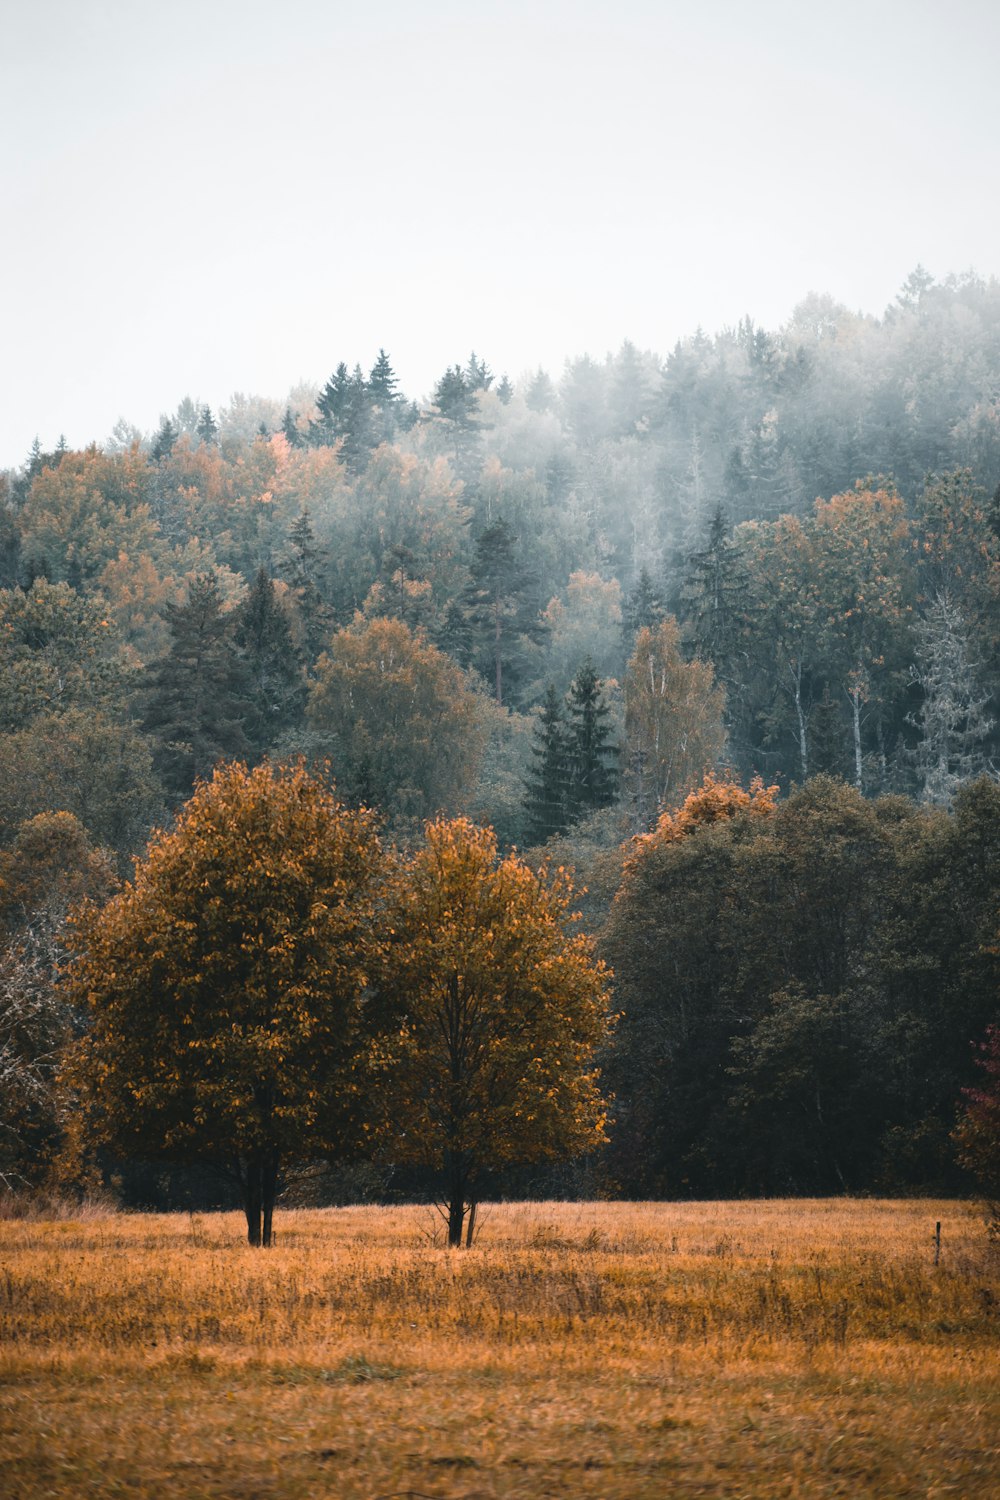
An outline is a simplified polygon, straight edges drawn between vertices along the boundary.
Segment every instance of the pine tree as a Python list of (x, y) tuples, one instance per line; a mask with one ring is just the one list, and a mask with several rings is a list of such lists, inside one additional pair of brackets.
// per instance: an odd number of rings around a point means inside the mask
[(602, 686), (589, 655), (578, 671), (569, 691), (567, 703), (569, 719), (567, 741), (567, 763), (569, 776), (568, 811), (574, 819), (614, 803), (618, 782), (617, 767), (618, 747), (612, 742), (609, 722), (611, 711), (602, 694)]
[(299, 654), (295, 646), (288, 617), (278, 600), (273, 581), (262, 566), (247, 596), (235, 614), (235, 642), (247, 672), (249, 708), (244, 727), (252, 757), (257, 759), (267, 752), (282, 732), (298, 723), (304, 711), (305, 689)]
[(497, 395), (501, 403), (505, 406), (509, 404), (514, 392), (514, 387), (505, 373), (497, 387)]
[(535, 764), (527, 785), (525, 803), (529, 818), (530, 838), (540, 844), (565, 830), (570, 820), (568, 808), (569, 776), (569, 750), (562, 708), (554, 685), (549, 684), (542, 708), (532, 748)]

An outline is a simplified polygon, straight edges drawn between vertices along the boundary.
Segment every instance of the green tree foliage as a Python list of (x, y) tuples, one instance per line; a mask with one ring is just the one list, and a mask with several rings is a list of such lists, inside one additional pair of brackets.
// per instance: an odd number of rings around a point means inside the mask
[(981, 1035), (996, 1011), (997, 784), (981, 781), (959, 793), (953, 819), (892, 796), (872, 803), (839, 781), (818, 776), (778, 805), (761, 787), (752, 797), (712, 784), (634, 845), (602, 946), (614, 966), (625, 1017), (612, 1077), (618, 1099), (614, 1150), (616, 1171), (637, 1192), (832, 1192), (869, 1187), (944, 1190), (958, 1185), (950, 1139), (962, 1087), (972, 1085), (968, 1038)]
[(525, 801), (528, 815), (528, 836), (533, 843), (541, 844), (563, 831), (570, 821), (570, 772), (567, 730), (562, 706), (554, 685), (550, 684), (537, 721), (532, 749), (534, 762), (527, 784)]
[(963, 1164), (968, 1167), (987, 1196), (990, 1216), (990, 1230), (994, 1237), (1000, 1235), (1000, 1026), (992, 1025), (987, 1029), (985, 1040), (978, 1045), (976, 1061), (980, 1070), (976, 1085), (963, 1090), (964, 1104), (955, 1133)]
[(251, 754), (256, 758), (266, 754), (281, 734), (300, 723), (304, 709), (306, 690), (301, 668), (301, 659), (294, 643), (289, 618), (278, 597), (273, 581), (261, 567), (246, 597), (234, 613), (234, 644), (245, 672), (248, 707), (243, 727)]
[(403, 819), (423, 818), (439, 810), (453, 811), (460, 805), (475, 777), (486, 737), (477, 692), (465, 673), (419, 631), (413, 632), (401, 620), (382, 617), (366, 620), (359, 614), (351, 626), (337, 632), (317, 664), (307, 710), (308, 723), (323, 753), (329, 755), (342, 792), (352, 800), (372, 805)]
[(229, 1172), (241, 1184), (251, 1245), (271, 1243), (273, 1204), (284, 1169), (351, 1146), (355, 1140), (359, 1053), (363, 1050), (362, 998), (372, 954), (373, 921), (381, 857), (370, 814), (344, 810), (327, 787), (301, 769), (229, 765), (199, 786), (171, 832), (155, 836), (129, 883), (105, 905), (82, 908), (70, 930), (71, 962), (64, 985), (67, 999), (90, 1014), (91, 1028), (76, 1050), (69, 1074), (82, 1099), (93, 1138), (119, 1151), (169, 1159), (207, 1161)]
[(618, 783), (617, 765), (618, 747), (613, 737), (610, 707), (605, 699), (593, 662), (588, 655), (576, 674), (567, 697), (568, 804), (571, 816), (575, 819), (611, 805), (615, 800)]
[(0, 841), (6, 841), (22, 821), (54, 809), (74, 815), (95, 844), (110, 849), (123, 865), (144, 845), (150, 828), (163, 814), (163, 790), (153, 768), (152, 745), (133, 723), (110, 719), (102, 712), (74, 707), (61, 714), (41, 715), (19, 730), (0, 736)]
[(526, 677), (533, 647), (543, 633), (538, 618), (537, 581), (517, 550), (518, 537), (506, 521), (501, 517), (479, 535), (471, 568), (472, 578), (467, 598), (469, 619), (473, 642), (473, 661), (486, 680), (491, 683), (498, 705), (517, 703), (519, 687)]
[(38, 577), (29, 589), (0, 590), (0, 731), (17, 731), (38, 717), (76, 708), (113, 714), (121, 712), (129, 675), (115, 631), (100, 598), (84, 597), (66, 583), (52, 584)]
[(190, 791), (197, 776), (206, 776), (219, 759), (244, 755), (249, 747), (243, 725), (250, 709), (248, 676), (234, 649), (234, 615), (225, 611), (216, 574), (208, 573), (193, 580), (185, 604), (166, 606), (165, 613), (171, 637), (170, 651), (149, 669), (143, 725), (157, 743), (155, 763), (168, 791), (182, 797)]
[(595, 1055), (610, 1031), (607, 976), (585, 937), (569, 934), (572, 890), (564, 872), (534, 871), (513, 855), (499, 860), (494, 835), (461, 819), (428, 824), (425, 843), (401, 873), (388, 922), (392, 933), (380, 986), (381, 1031), (375, 1054), (390, 1159), (433, 1167), (440, 1175), (451, 1246), (461, 1245), (465, 1215), (480, 1195), (485, 1175), (509, 1165), (549, 1160), (591, 1151), (604, 1140), (605, 1106), (599, 1091)]

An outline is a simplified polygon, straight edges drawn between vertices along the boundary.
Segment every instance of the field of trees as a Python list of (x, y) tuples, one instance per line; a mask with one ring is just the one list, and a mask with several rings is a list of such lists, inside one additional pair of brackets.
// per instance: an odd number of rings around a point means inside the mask
[[(330, 1493), (346, 1500), (574, 1496), (645, 1500), (676, 1496), (987, 1497), (1000, 1487), (996, 1369), (998, 1268), (976, 1215), (955, 1202), (838, 1199), (704, 1204), (524, 1203), (483, 1208), (476, 1246), (460, 1257), (443, 1249), (443, 1226), (431, 1210), (410, 1207), (298, 1211), (282, 1218), (276, 1245), (266, 1257), (246, 1249), (236, 1215), (105, 1215), (0, 1223), (0, 1421), (5, 1493), (22, 1500), (58, 1495), (300, 1500)], [(935, 1264), (935, 1224), (941, 1223), (940, 1263)]]

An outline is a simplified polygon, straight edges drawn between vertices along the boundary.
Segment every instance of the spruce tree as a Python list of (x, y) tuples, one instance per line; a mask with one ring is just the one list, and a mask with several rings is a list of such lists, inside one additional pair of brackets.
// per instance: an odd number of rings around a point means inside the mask
[(575, 819), (612, 804), (615, 799), (618, 781), (617, 764), (618, 748), (612, 741), (609, 721), (612, 712), (603, 696), (601, 682), (588, 655), (577, 673), (568, 693), (567, 767), (569, 778), (567, 805), (569, 814)]
[(622, 627), (627, 647), (630, 653), (636, 637), (641, 629), (654, 629), (664, 617), (666, 612), (661, 596), (647, 568), (643, 567), (632, 593), (627, 597), (622, 613)]
[(568, 803), (569, 751), (562, 708), (554, 685), (549, 684), (543, 705), (532, 748), (535, 763), (527, 784), (525, 804), (529, 820), (529, 837), (537, 844), (564, 831), (569, 824)]
[(296, 415), (291, 410), (290, 406), (286, 406), (281, 428), (282, 433), (291, 447), (301, 447), (302, 439), (296, 424)]
[(244, 726), (252, 757), (256, 760), (266, 753), (284, 730), (294, 727), (300, 720), (304, 711), (305, 689), (300, 657), (294, 642), (287, 613), (278, 600), (273, 581), (261, 566), (246, 598), (236, 612), (234, 637), (247, 677), (248, 710)]
[(346, 363), (341, 361), (319, 395), (316, 403), (319, 416), (310, 426), (310, 438), (316, 444), (331, 445), (342, 435), (348, 404), (351, 380)]
[(285, 566), (285, 574), (294, 594), (301, 624), (301, 634), (308, 662), (313, 662), (327, 643), (333, 627), (333, 615), (321, 592), (318, 581), (322, 563), (322, 553), (316, 542), (307, 507), (294, 522), (289, 532), (289, 543), (291, 554)]
[(168, 417), (163, 417), (161, 424), (151, 448), (151, 456), (155, 462), (159, 462), (169, 456), (178, 437), (177, 429)]
[(234, 650), (231, 615), (225, 614), (215, 572), (210, 572), (191, 581), (187, 602), (167, 605), (164, 611), (172, 642), (166, 655), (151, 665), (143, 720), (145, 729), (158, 741), (154, 761), (168, 790), (179, 797), (189, 796), (196, 777), (208, 775), (218, 760), (245, 757), (249, 747), (243, 724), (250, 710), (246, 673)]
[(501, 516), (478, 539), (472, 567), (472, 581), (465, 597), (473, 642), (472, 655), (477, 668), (492, 685), (497, 703), (502, 704), (516, 697), (517, 686), (524, 673), (526, 653), (541, 637), (536, 576), (526, 568), (517, 547), (518, 536)]
[(201, 410), (196, 427), (196, 434), (204, 444), (213, 444), (216, 440), (218, 432), (218, 427), (213, 415), (209, 406), (205, 405)]

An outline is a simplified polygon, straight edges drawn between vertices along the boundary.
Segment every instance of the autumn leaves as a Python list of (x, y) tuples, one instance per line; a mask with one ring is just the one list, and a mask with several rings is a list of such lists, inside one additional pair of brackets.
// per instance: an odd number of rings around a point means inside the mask
[(604, 1114), (593, 1057), (609, 1028), (607, 976), (583, 937), (569, 935), (571, 887), (564, 872), (532, 871), (513, 855), (499, 860), (494, 835), (462, 819), (429, 824), (424, 845), (409, 862), (382, 848), (371, 813), (350, 810), (302, 766), (264, 766), (227, 765), (197, 788), (172, 831), (155, 836), (132, 881), (103, 907), (85, 907), (73, 923), (67, 990), (91, 1023), (68, 1068), (93, 1141), (155, 1157), (210, 1161), (240, 1182), (251, 1244), (270, 1243), (274, 1202), (284, 1169), (322, 1156), (378, 1155), (438, 1169), (448, 1207), (450, 1243), (460, 1244), (463, 1220), (485, 1169), (579, 1152), (601, 1142)]

